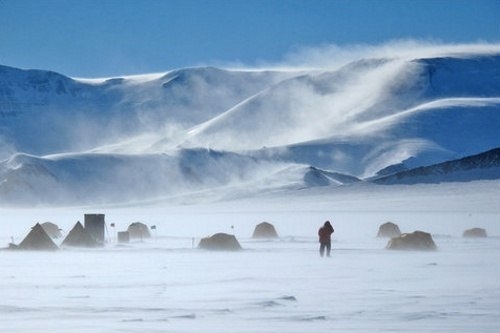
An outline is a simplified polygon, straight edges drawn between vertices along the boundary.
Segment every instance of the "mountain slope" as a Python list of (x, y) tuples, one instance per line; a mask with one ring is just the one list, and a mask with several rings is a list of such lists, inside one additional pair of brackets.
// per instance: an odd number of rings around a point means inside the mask
[(459, 159), (436, 164), (431, 166), (421, 167), (396, 173), (391, 175), (379, 178), (373, 181), (378, 184), (405, 184), (428, 183), (434, 183), (458, 181), (468, 181), (490, 179), (500, 179), (500, 147), (489, 151)]
[[(386, 131), (390, 123), (386, 122), (383, 126), (375, 126), (380, 119), (406, 114), (410, 110), (426, 107), (440, 109), (439, 101), (448, 101), (448, 108), (466, 106), (469, 99), (475, 100), (479, 98), (487, 103), (487, 99), (500, 97), (500, 56), (493, 57), (488, 56), (471, 59), (427, 59), (411, 61), (390, 60), (376, 60), (355, 62), (335, 71), (300, 76), (278, 83), (270, 89), (248, 99), (217, 117), (193, 129), (186, 145), (196, 145), (208, 141), (212, 147), (220, 149), (255, 149), (264, 146), (280, 146), (327, 138), (351, 138), (359, 136), (376, 135)], [(228, 143), (229, 138), (239, 137), (238, 142)], [(434, 108), (430, 102), (437, 103)]]
[(0, 66), (0, 150), (0, 159), (18, 151), (36, 155), (87, 150), (128, 139), (141, 134), (154, 132), (161, 136), (174, 131), (178, 128), (186, 128), (208, 120), (243, 100), (288, 77), (289, 73), (265, 71), (235, 71), (212, 68), (189, 68), (172, 71), (162, 75), (151, 75), (100, 80), (76, 80), (51, 72), (39, 70), (23, 70)]
[[(366, 178), (384, 168), (410, 159), (408, 167), (435, 163), (499, 146), (500, 142), (495, 129), (500, 127), (500, 57), (483, 57), (452, 59), (444, 58), (407, 61), (366, 61), (353, 63), (332, 73), (328, 72), (297, 77), (279, 83), (262, 93), (252, 97), (217, 117), (192, 129), (182, 146), (190, 147), (204, 145), (217, 149), (257, 150), (263, 147), (271, 148), (307, 146), (308, 154), (324, 155), (325, 146), (332, 157), (329, 161), (324, 159), (319, 167), (338, 170)], [(362, 150), (362, 155), (355, 158), (355, 163), (348, 165), (339, 164), (334, 156), (355, 154)], [(287, 149), (287, 155), (292, 161), (302, 160), (304, 149), (293, 149), (301, 151), (296, 156)], [(314, 144), (307, 143), (322, 141), (320, 149), (314, 153)], [(385, 157), (367, 159), (366, 156), (380, 156), (382, 150)], [(349, 151), (344, 150), (347, 143)]]
[[(213, 191), (254, 195), (267, 191), (289, 191), (312, 187), (353, 185), (364, 179), (380, 178), (376, 182), (395, 182), (393, 173), (437, 164), (500, 147), (500, 53), (472, 54), (463, 53), (411, 59), (397, 58), (359, 59), (338, 68), (270, 70), (229, 70), (210, 67), (180, 69), (161, 74), (96, 80), (73, 79), (53, 72), (16, 69), (0, 66), (0, 197), (2, 204), (81, 204), (151, 200)], [(432, 178), (459, 181), (499, 177), (491, 168), (467, 169), (466, 165), (456, 164), (468, 174), (457, 177), (436, 171)], [(412, 176), (408, 182), (428, 182), (425, 178)]]
[(349, 184), (360, 180), (350, 176), (320, 170), (315, 168), (279, 162), (258, 160), (249, 156), (203, 149), (186, 149), (170, 154), (65, 154), (42, 157), (23, 154), (17, 154), (0, 164), (0, 203), (25, 206), (53, 204), (64, 205), (133, 202), (180, 196), (196, 192), (225, 188), (234, 189), (241, 188), (248, 192), (283, 189), (298, 189), (307, 187)]

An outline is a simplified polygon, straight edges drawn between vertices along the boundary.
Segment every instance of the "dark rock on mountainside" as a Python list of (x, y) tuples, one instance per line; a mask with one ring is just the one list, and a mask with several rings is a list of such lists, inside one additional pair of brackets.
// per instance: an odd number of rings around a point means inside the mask
[(390, 238), (397, 237), (401, 235), (401, 233), (400, 229), (398, 225), (392, 222), (387, 222), (381, 225), (380, 226), (377, 235), (377, 237), (382, 238)]
[(235, 236), (230, 234), (222, 233), (217, 233), (211, 236), (201, 239), (199, 244), (199, 248), (208, 250), (225, 251), (234, 251), (241, 250), (241, 246)]
[(392, 250), (424, 250), (428, 251), (438, 249), (432, 238), (431, 234), (421, 231), (415, 231), (411, 233), (404, 233), (397, 237), (391, 238), (387, 244), (386, 248)]
[(371, 181), (379, 184), (402, 184), (425, 183), (435, 183), (449, 181), (468, 181), (486, 179), (500, 179), (500, 148), (497, 148), (475, 155), (470, 156), (429, 166), (415, 168), (410, 170), (404, 171), (388, 176), (379, 178)]
[(487, 237), (487, 233), (485, 229), (475, 227), (477, 228), (468, 229), (463, 232), (462, 236), (468, 238), (483, 238)]

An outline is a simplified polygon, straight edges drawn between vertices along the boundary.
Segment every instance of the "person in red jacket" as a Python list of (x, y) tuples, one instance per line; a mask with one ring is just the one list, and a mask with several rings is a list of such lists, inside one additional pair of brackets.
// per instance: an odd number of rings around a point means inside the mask
[(334, 231), (334, 230), (330, 222), (331, 221), (326, 221), (323, 226), (319, 228), (318, 233), (320, 246), (319, 253), (320, 251), (320, 256), (323, 257), (325, 253), (325, 249), (326, 250), (326, 254), (329, 258), (331, 250), (331, 235)]

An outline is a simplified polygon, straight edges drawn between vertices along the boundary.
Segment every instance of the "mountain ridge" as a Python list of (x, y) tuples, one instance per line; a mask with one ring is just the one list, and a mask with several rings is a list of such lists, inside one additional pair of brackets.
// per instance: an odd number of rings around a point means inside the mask
[[(145, 200), (174, 195), (188, 195), (190, 191), (205, 191), (248, 187), (248, 192), (292, 190), (321, 186), (346, 186), (373, 179), (378, 184), (400, 172), (411, 183), (423, 178), (413, 170), (470, 156), (500, 147), (500, 59), (500, 54), (446, 56), (415, 59), (381, 58), (356, 60), (337, 68), (280, 70), (231, 70), (213, 67), (186, 68), (153, 75), (92, 80), (74, 79), (51, 71), (15, 69), (0, 65), (0, 201), (11, 204), (38, 202), (45, 204), (67, 204)], [(442, 181), (455, 180), (496, 179), (496, 172), (481, 171), (462, 177), (443, 176)]]
[(467, 181), (491, 179), (500, 179), (500, 147), (488, 151), (454, 160), (443, 162), (428, 166), (423, 166), (408, 170), (401, 171), (388, 175), (377, 178), (371, 181), (378, 184), (404, 184), (427, 183), (435, 183), (457, 181)]

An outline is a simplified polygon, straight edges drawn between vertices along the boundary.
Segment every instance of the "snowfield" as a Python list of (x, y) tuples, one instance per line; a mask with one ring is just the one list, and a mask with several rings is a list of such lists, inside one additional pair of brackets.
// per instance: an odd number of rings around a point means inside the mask
[(316, 332), (356, 332), (365, 331), (388, 332), (497, 332), (500, 322), (498, 318), (499, 300), (499, 238), (492, 238), (470, 241), (459, 238), (435, 238), (440, 248), (438, 252), (394, 252), (382, 249), (386, 241), (368, 239), (363, 244), (340, 239), (334, 243), (333, 257), (326, 259), (319, 258), (315, 238), (286, 237), (270, 242), (255, 242), (248, 239), (240, 240), (246, 250), (236, 253), (214, 253), (190, 248), (190, 239), (159, 237), (155, 240), (118, 248), (111, 244), (104, 250), (67, 250), (56, 253), (2, 253), (2, 299), (0, 323), (6, 332), (48, 331), (53, 332)]
[[(2, 209), (1, 242), (6, 245), (13, 236), (16, 243), (20, 242), (35, 222), (51, 221), (59, 225), (65, 235), (85, 213), (104, 213), (107, 227), (107, 246), (97, 249), (63, 249), (56, 252), (0, 251), (0, 281), (2, 288), (0, 325), (7, 332), (49, 331), (58, 332), (362, 332), (497, 332), (500, 325), (498, 314), (500, 307), (500, 209), (498, 180), (478, 182), (403, 186), (368, 186), (338, 193), (323, 189), (285, 196), (278, 194), (259, 199), (245, 199), (203, 204), (161, 204), (131, 207), (94, 207), (14, 209)], [(432, 233), (439, 250), (430, 252), (384, 250), (388, 240), (376, 238), (378, 226), (388, 220), (397, 223), (403, 232), (422, 230)], [(244, 250), (236, 252), (214, 252), (197, 249), (198, 240), (218, 232), (234, 233)], [(116, 233), (136, 221), (156, 226), (150, 239), (123, 244), (116, 244)], [(319, 258), (316, 231), (327, 218), (335, 227), (332, 258)], [(276, 227), (280, 239), (256, 240), (251, 238), (255, 225), (266, 220)], [(478, 239), (461, 238), (462, 231), (473, 227), (485, 227), (490, 237)]]

